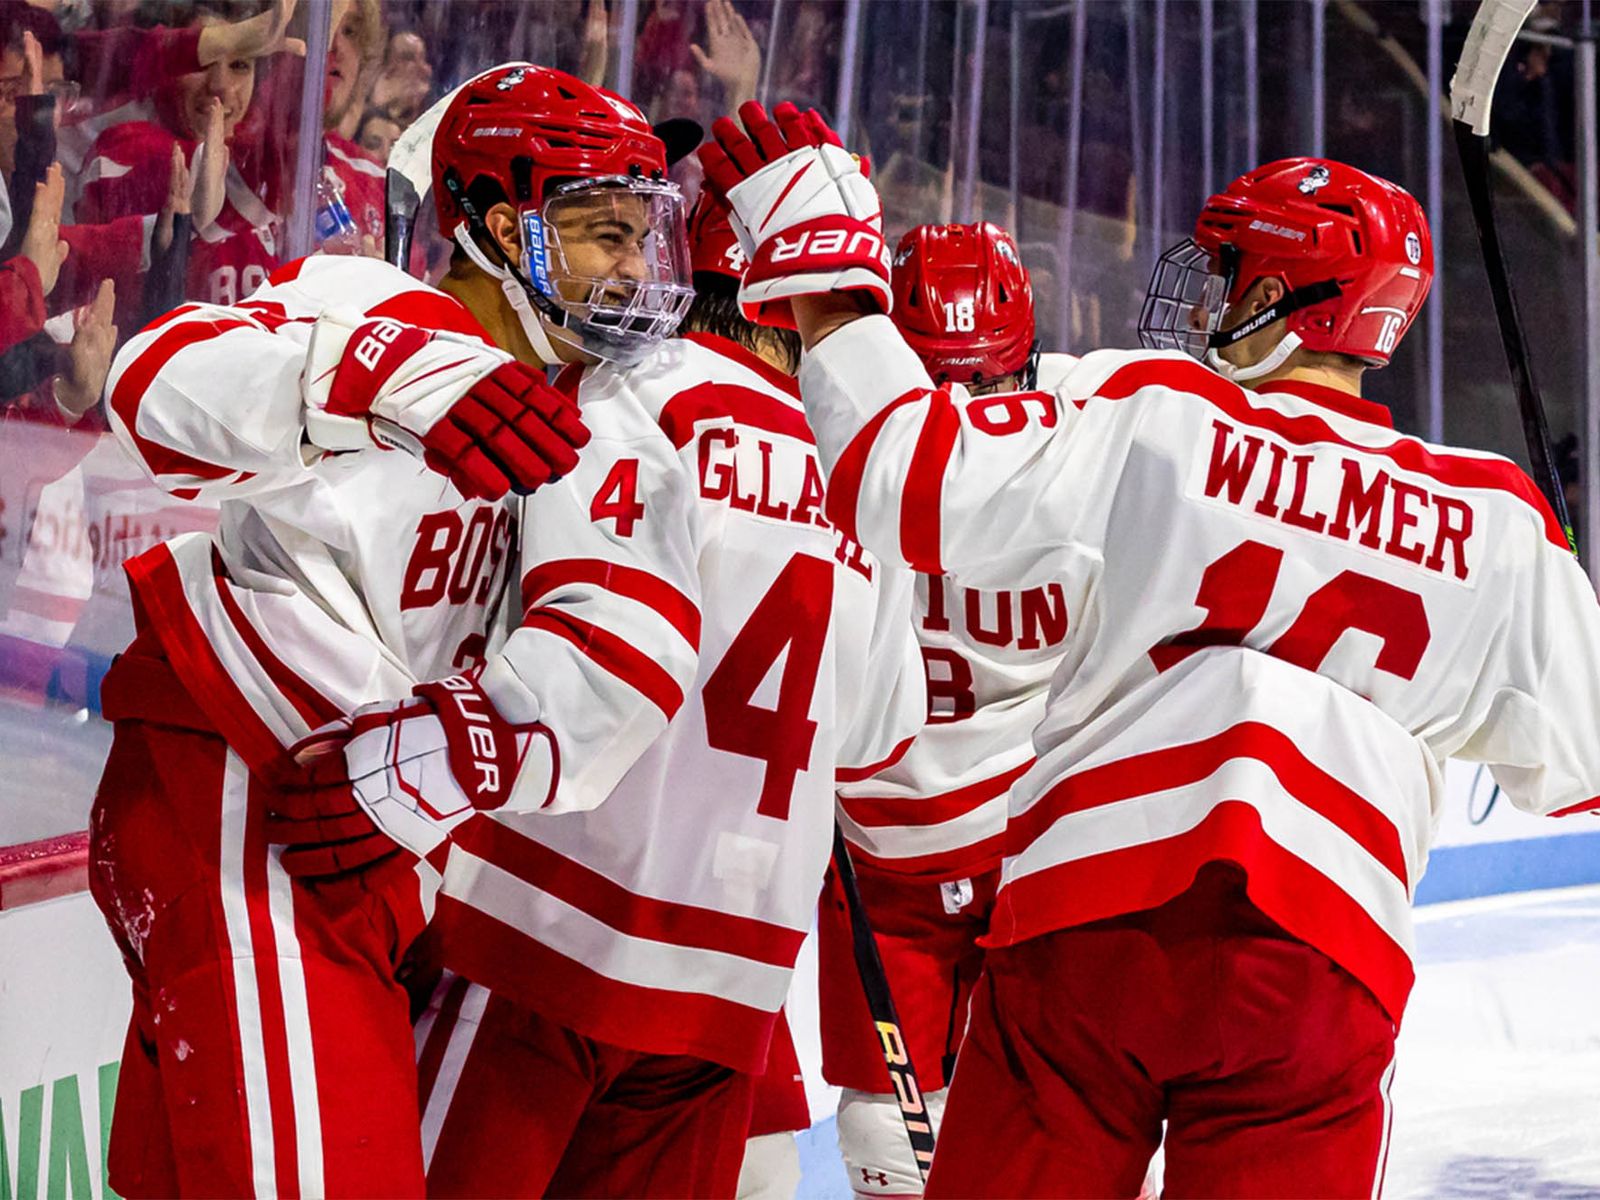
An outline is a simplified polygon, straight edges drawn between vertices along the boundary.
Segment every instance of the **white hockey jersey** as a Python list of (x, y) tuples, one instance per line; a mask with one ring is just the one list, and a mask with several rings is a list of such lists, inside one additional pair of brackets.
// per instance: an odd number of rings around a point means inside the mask
[(1062, 927), (1160, 904), (1183, 890), (1203, 862), (1228, 859), (1245, 867), (1251, 897), (1269, 916), (1362, 979), (1398, 1021), (1412, 982), (1410, 896), (1424, 869), (1447, 756), (1484, 761), (1517, 806), (1555, 816), (1600, 808), (1600, 605), (1536, 488), (1513, 464), (1496, 456), (1433, 446), (1394, 433), (1383, 408), (1322, 387), (1284, 383), (1251, 394), (1181, 355), (1106, 351), (1084, 356), (1056, 391), (955, 402), (930, 382), (885, 318), (866, 318), (827, 337), (801, 367), (802, 392), (831, 473), (828, 507), (839, 525), (882, 555), (983, 588), (1062, 586), (1070, 619), (1065, 652), (1035, 743), (1039, 761), (1012, 789), (1002, 884), (988, 940), (1003, 946)]
[[(909, 751), (899, 762), (873, 779), (839, 788), (840, 822), (858, 861), (881, 869), (948, 880), (992, 871), (1000, 862), (1009, 787), (1033, 761), (1032, 732), (1044, 715), (1046, 693), (1063, 649), (1068, 623), (1066, 600), (1059, 582), (1021, 590), (987, 591), (963, 586), (948, 576), (917, 575), (916, 622), (928, 689), (928, 719)], [(1040, 385), (1062, 378), (1077, 359), (1049, 353), (1039, 363)], [(954, 384), (952, 393), (965, 398), (965, 390)]]
[[(157, 547), (127, 564), (136, 602), (184, 683), (231, 746), (258, 771), (311, 730), (363, 704), (408, 697), (414, 684), (476, 666), (494, 649), (496, 613), (510, 584), (516, 534), (515, 506), (464, 499), (448, 481), (405, 452), (375, 449), (319, 457), (304, 452), (306, 358), (311, 331), (320, 313), (333, 308), (489, 339), (460, 302), (375, 259), (318, 256), (291, 263), (239, 306), (185, 305), (140, 333), (121, 350), (108, 383), (109, 411), (116, 436), (159, 485), (179, 496), (219, 499), (222, 519), (215, 539), (193, 534)], [(527, 627), (507, 639), (486, 691), (513, 720), (542, 720), (552, 731), (560, 777), (552, 796), (546, 764), (523, 773), (539, 785), (513, 790), (513, 808), (588, 806), (598, 802), (667, 723), (659, 706), (561, 631)], [(695, 656), (666, 622), (655, 627), (624, 594), (596, 588), (570, 601), (569, 619), (603, 636), (649, 646), (665, 686), (684, 687), (694, 677)], [(587, 518), (552, 505), (541, 511), (545, 536), (562, 540), (567, 557), (680, 582), (693, 570), (653, 541), (614, 546)], [(640, 561), (640, 549), (668, 555), (664, 562)]]
[[(725, 339), (695, 333), (623, 373), (604, 366), (583, 372), (576, 394), (592, 437), (572, 475), (525, 503), (521, 630), (567, 639), (587, 662), (540, 669), (562, 673), (595, 666), (646, 695), (666, 728), (592, 811), (483, 814), (457, 829), (434, 924), (446, 965), (597, 1040), (653, 1053), (693, 1055), (759, 1072), (798, 952), (809, 928), (830, 851), (835, 780), (870, 776), (904, 749), (924, 718), (922, 669), (911, 627), (911, 573), (887, 570), (832, 528), (823, 513), (822, 473), (793, 381)], [(632, 615), (607, 630), (594, 630), (581, 616), (583, 602), (606, 592)], [(693, 680), (675, 681), (660, 665), (680, 649), (699, 653)], [(501, 705), (499, 686), (523, 661), (508, 654), (487, 669), (484, 683)], [(610, 552), (575, 543), (569, 530), (584, 523)]]

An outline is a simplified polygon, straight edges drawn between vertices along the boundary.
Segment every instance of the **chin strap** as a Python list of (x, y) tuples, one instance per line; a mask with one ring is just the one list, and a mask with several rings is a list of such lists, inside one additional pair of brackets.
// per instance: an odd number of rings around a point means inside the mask
[(1300, 336), (1295, 333), (1286, 333), (1273, 350), (1256, 363), (1244, 367), (1227, 362), (1214, 347), (1205, 352), (1205, 364), (1229, 381), (1242, 384), (1257, 379), (1279, 368), (1302, 343)]
[(534, 309), (521, 283), (505, 267), (491, 262), (473, 238), (466, 222), (460, 222), (454, 231), (454, 241), (480, 270), (499, 281), (503, 292), (516, 315), (534, 351), (547, 366), (556, 366), (564, 361), (556, 351), (542, 317)]
[(1206, 364), (1232, 382), (1244, 383), (1261, 377), (1279, 368), (1294, 351), (1302, 346), (1302, 339), (1297, 333), (1287, 332), (1270, 353), (1255, 363), (1244, 366), (1230, 364), (1220, 356), (1220, 349), (1234, 344), (1295, 312), (1338, 297), (1342, 291), (1337, 281), (1329, 279), (1289, 292), (1235, 327), (1211, 335), (1204, 359)]

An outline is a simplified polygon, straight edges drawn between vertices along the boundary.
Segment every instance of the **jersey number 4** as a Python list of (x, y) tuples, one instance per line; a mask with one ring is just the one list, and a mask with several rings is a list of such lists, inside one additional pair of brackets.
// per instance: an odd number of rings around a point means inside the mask
[[(797, 775), (808, 767), (817, 724), (808, 717), (832, 611), (833, 565), (805, 554), (792, 557), (750, 615), (703, 686), (702, 698), (709, 746), (715, 749), (765, 762), (758, 813), (786, 821)], [(759, 707), (752, 701), (781, 655), (784, 659), (774, 708)]]
[[(1378, 637), (1381, 645), (1375, 664), (1378, 669), (1406, 680), (1412, 679), (1431, 635), (1421, 596), (1380, 579), (1346, 569), (1312, 593), (1287, 630), (1265, 649), (1269, 654), (1315, 672), (1341, 636), (1352, 628)], [(1195, 601), (1208, 614), (1200, 624), (1149, 651), (1157, 670), (1164, 671), (1204, 647), (1242, 645), (1267, 612), (1282, 564), (1283, 550), (1248, 539), (1214, 561), (1205, 569)]]

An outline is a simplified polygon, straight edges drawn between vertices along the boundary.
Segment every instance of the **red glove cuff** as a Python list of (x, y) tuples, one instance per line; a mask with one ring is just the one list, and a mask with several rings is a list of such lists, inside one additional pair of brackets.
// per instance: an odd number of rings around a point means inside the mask
[(386, 317), (364, 322), (350, 335), (334, 375), (325, 409), (331, 414), (358, 418), (368, 416), (374, 399), (382, 387), (400, 366), (432, 338), (432, 334), (422, 329)]
[(475, 680), (460, 675), (417, 685), (412, 692), (430, 704), (439, 717), (444, 732), (451, 771), (462, 786), (473, 807), (481, 811), (497, 809), (506, 802), (515, 783), (522, 758), (518, 748), (517, 728), (502, 718)]

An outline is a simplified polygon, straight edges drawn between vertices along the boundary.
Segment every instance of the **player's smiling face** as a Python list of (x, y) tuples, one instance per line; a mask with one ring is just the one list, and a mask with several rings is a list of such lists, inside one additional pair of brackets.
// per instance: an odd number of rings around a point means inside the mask
[[(571, 197), (552, 207), (549, 217), (559, 248), (559, 258), (553, 269), (554, 283), (564, 299), (579, 302), (591, 299), (591, 280), (643, 281), (651, 276), (645, 248), (652, 231), (649, 219), (649, 204), (644, 197), (620, 191), (600, 191)], [(606, 294), (601, 299), (614, 299)]]

